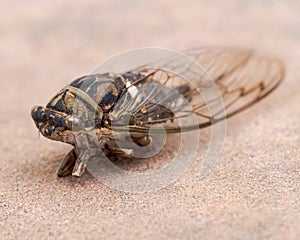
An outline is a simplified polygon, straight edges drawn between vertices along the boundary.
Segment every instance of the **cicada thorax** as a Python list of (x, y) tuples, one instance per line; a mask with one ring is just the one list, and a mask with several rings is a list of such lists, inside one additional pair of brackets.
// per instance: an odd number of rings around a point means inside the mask
[(93, 126), (95, 127), (101, 124), (103, 114), (107, 112), (111, 109), (126, 86), (126, 82), (122, 76), (110, 73), (104, 74), (97, 74), (80, 77), (64, 88), (54, 97), (47, 103), (47, 108), (62, 112), (74, 117), (79, 118), (84, 124), (86, 128)]
[(112, 73), (106, 73), (104, 74), (97, 74), (85, 76), (78, 79), (71, 83), (70, 86), (75, 87), (86, 93), (93, 101), (99, 105), (103, 112), (108, 112), (113, 106), (126, 86), (126, 81), (121, 75)]

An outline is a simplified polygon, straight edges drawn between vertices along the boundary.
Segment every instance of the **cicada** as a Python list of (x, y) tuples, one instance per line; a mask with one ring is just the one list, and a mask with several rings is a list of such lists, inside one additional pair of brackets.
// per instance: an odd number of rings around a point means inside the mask
[[(184, 55), (191, 59), (203, 70), (202, 74), (195, 70), (194, 64), (185, 64), (182, 55), (169, 59), (164, 59), (158, 64), (144, 64), (139, 67), (122, 72), (97, 73), (80, 77), (65, 87), (52, 98), (45, 107), (37, 106), (32, 108), (31, 115), (40, 133), (47, 138), (73, 145), (74, 147), (61, 162), (58, 171), (58, 176), (72, 175), (78, 177), (84, 173), (88, 159), (96, 154), (95, 148), (100, 148), (107, 154), (117, 155), (123, 157), (130, 157), (134, 155), (133, 150), (121, 148), (113, 144), (115, 132), (128, 132), (133, 142), (141, 147), (151, 144), (152, 140), (149, 134), (150, 130), (158, 134), (162, 132), (169, 134), (204, 128), (230, 117), (250, 107), (271, 93), (283, 80), (285, 73), (283, 64), (277, 59), (259, 55), (255, 51), (231, 48), (199, 48), (183, 52)], [(89, 132), (96, 132), (97, 142), (90, 140)], [(214, 94), (202, 97), (213, 88), (218, 96)], [(192, 122), (186, 121), (191, 115), (196, 116), (196, 121)], [(218, 97), (222, 100), (221, 109), (218, 103)], [(156, 125), (163, 126), (163, 132), (162, 128), (155, 128)]]

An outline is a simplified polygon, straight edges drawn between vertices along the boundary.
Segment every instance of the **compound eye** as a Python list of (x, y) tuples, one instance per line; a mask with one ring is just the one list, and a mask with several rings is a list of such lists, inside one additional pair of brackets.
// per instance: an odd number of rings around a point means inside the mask
[(49, 124), (51, 125), (55, 125), (56, 121), (55, 123), (55, 117), (52, 115), (50, 115), (48, 119)]
[(74, 116), (70, 117), (67, 120), (67, 127), (73, 131), (79, 131), (83, 129), (83, 123), (80, 118), (76, 117), (72, 117)]
[(52, 126), (45, 126), (44, 130), (44, 134), (47, 136), (49, 136), (53, 133), (54, 127)]

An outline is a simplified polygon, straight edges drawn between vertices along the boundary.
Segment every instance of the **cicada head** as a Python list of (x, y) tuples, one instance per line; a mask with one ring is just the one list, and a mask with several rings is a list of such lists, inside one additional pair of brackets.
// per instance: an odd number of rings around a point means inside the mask
[(41, 134), (46, 137), (53, 140), (60, 141), (72, 144), (74, 144), (74, 138), (72, 132), (72, 130), (68, 127), (69, 123), (68, 122), (69, 116), (63, 112), (59, 112), (49, 108), (40, 106), (34, 106), (31, 111), (31, 115), (33, 120), (34, 120), (36, 126)]
[(32, 107), (31, 114), (36, 126), (43, 136), (53, 140), (69, 143), (74, 145), (74, 132), (83, 131), (90, 131), (101, 124), (102, 117), (103, 115), (101, 109), (96, 105), (92, 103), (90, 105), (90, 99), (79, 91), (69, 87), (64, 89), (49, 101), (46, 107), (38, 106)]

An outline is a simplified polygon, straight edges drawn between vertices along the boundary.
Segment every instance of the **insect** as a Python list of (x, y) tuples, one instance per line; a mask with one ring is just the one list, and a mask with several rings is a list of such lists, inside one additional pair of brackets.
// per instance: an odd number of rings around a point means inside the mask
[[(152, 127), (158, 125), (163, 125), (164, 131), (168, 134), (199, 129), (206, 127), (230, 117), (250, 107), (271, 93), (283, 80), (285, 73), (284, 67), (280, 60), (259, 55), (253, 51), (233, 48), (199, 48), (187, 51), (185, 55), (191, 58), (202, 67), (205, 74), (213, 82), (205, 81), (205, 77), (194, 70), (193, 66), (184, 64), (181, 56), (171, 59), (167, 59), (158, 67), (153, 68), (150, 63), (122, 73), (101, 73), (84, 76), (77, 79), (61, 90), (49, 101), (46, 107), (36, 106), (32, 108), (31, 114), (36, 126), (42, 135), (50, 139), (70, 144), (74, 147), (61, 162), (58, 171), (59, 177), (71, 175), (79, 177), (84, 173), (88, 159), (96, 154), (95, 148), (100, 147), (105, 153), (125, 157), (133, 157), (133, 150), (120, 148), (114, 145), (114, 132), (128, 131), (134, 143), (140, 146), (150, 145), (152, 140), (149, 134), (150, 129), (159, 134), (161, 130)], [(204, 98), (201, 93), (208, 92), (212, 82), (215, 87), (223, 102), (225, 112), (217, 108), (213, 110), (216, 104), (216, 98)], [(192, 115), (197, 116), (197, 122), (180, 126), (179, 123)], [(97, 140), (96, 147), (87, 133), (92, 131), (96, 132)], [(166, 71), (163, 66), (170, 66)]]

